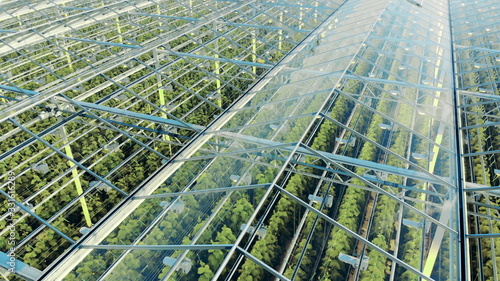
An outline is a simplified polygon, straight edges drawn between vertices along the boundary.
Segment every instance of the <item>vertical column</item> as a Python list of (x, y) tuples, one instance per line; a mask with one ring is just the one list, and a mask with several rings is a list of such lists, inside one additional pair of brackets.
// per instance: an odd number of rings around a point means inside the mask
[[(164, 91), (161, 77), (158, 72), (156, 75), (157, 76), (158, 92), (159, 96), (160, 108), (164, 108), (165, 103), (166, 104), (164, 96)], [(154, 57), (155, 67), (158, 71), (159, 67), (159, 59), (157, 49), (154, 49), (153, 52)], [(160, 15), (161, 13), (159, 5), (156, 5), (157, 14)], [(168, 135), (164, 135), (164, 139), (168, 141), (170, 141), (170, 139)], [(162, 26), (162, 22), (160, 19), (158, 22), (159, 26)], [(165, 113), (162, 112), (162, 117), (165, 118), (167, 117)], [(171, 148), (170, 151), (171, 153)]]
[[(7, 79), (10, 78), (11, 74), (10, 76), (11, 72), (9, 71), (8, 71), (3, 74), (5, 74), (4, 77), (6, 78), (2, 78), (8, 81)], [(9, 100), (4, 98), (0, 98), (0, 101), (3, 103), (7, 104), (9, 101)], [(2, 95), (4, 91), (5, 90), (0, 90), (0, 95)], [(11, 81), (10, 83), (12, 83)]]
[[(157, 13), (159, 15), (161, 15), (159, 5), (156, 5)], [(160, 27), (162, 24), (162, 22), (160, 21), (158, 21)]]
[(302, 9), (303, 4), (301, 3), (298, 4), (300, 5), (299, 12), (299, 29), (302, 29), (303, 25), (303, 7)]
[[(218, 60), (214, 60), (214, 73), (216, 77), (216, 86), (217, 90), (216, 94), (217, 98), (216, 100), (219, 107), (222, 107), (222, 103), (221, 101), (222, 97), (220, 87), (221, 89), (221, 82), (219, 78), (220, 72), (220, 64)], [(214, 57), (216, 58), (220, 57), (218, 56), (219, 48), (219, 41), (218, 28), (217, 23), (214, 22), (214, 28), (216, 31), (216, 38), (214, 42), (214, 47), (215, 53)]]
[[(257, 50), (256, 45), (256, 40), (255, 31), (254, 29), (251, 33), (252, 38), (251, 42), (252, 46), (252, 62), (256, 62), (257, 58), (256, 54)], [(253, 69), (253, 73), (256, 74), (256, 66), (253, 66), (252, 69)]]
[[(63, 145), (67, 145), (65, 147), (65, 151), (66, 155), (72, 159), (74, 159), (73, 157), (71, 148), (69, 144), (67, 146), (68, 141), (66, 131), (64, 126), (60, 127), (60, 132), (62, 140)], [(84, 197), (81, 197), (80, 200), (81, 205), (87, 226), (90, 227), (92, 226), (92, 223), (88, 208), (86, 204), (86, 201)], [(78, 195), (84, 194), (83, 193), (83, 191), (77, 169), (73, 169), (72, 174)], [(76, 165), (72, 161), (68, 161), (68, 163), (71, 168)]]
[[(155, 67), (157, 71), (156, 75), (157, 79), (158, 89), (160, 108), (161, 108), (165, 110), (166, 100), (165, 102), (164, 89), (162, 82), (161, 76), (158, 71), (160, 67), (158, 53), (157, 49), (154, 49), (153, 52)], [(163, 137), (165, 141), (171, 141), (170, 136), (165, 134)], [(163, 112), (162, 111), (161, 115), (163, 118), (167, 118), (167, 115)], [(170, 143), (169, 145), (169, 152), (171, 156), (172, 152), (172, 151)]]
[(314, 7), (315, 6), (316, 7), (315, 12), (315, 19), (317, 19), (317, 15), (318, 9), (319, 4), (318, 1), (315, 1)]
[[(66, 19), (68, 16), (68, 15), (65, 11), (64, 16)], [(62, 4), (60, 5), (64, 7), (66, 3), (62, 2), (64, 3), (60, 3)]]
[[(157, 77), (158, 90), (160, 106), (161, 108), (166, 104), (164, 94), (164, 89), (162, 84), (162, 80), (160, 75), (157, 71), (156, 77)], [(158, 53), (157, 49), (154, 49), (153, 52), (155, 67), (158, 70), (160, 68), (159, 61)], [(167, 117), (165, 113), (162, 113), (162, 117), (164, 118), (168, 118)]]
[(118, 38), (120, 43), (123, 43), (123, 38), (121, 34), (122, 34), (121, 31), (121, 27), (120, 22), (118, 17), (116, 18), (115, 19), (117, 26)]
[(69, 69), (72, 71), (70, 72), (74, 72), (73, 65), (72, 67), (72, 62), (69, 52), (65, 51), (63, 51), (67, 61)]
[(75, 72), (74, 71), (72, 64), (72, 61), (69, 52), (66, 51), (66, 47), (65, 49), (62, 44), (55, 38), (54, 37), (54, 42), (63, 49), (62, 53), (59, 54), (59, 56), (65, 56), (68, 64), (68, 68), (69, 68), (71, 72)]
[[(256, 28), (253, 28), (251, 32), (251, 36), (252, 54), (252, 62), (256, 62), (257, 58), (256, 53), (257, 53), (256, 42), (257, 42), (256, 37)], [(254, 65), (252, 68), (254, 74), (256, 74), (256, 68)], [(256, 14), (255, 9), (254, 7), (253, 13), (253, 17), (256, 17)]]
[[(279, 36), (278, 43), (278, 49), (281, 50), (282, 50), (283, 33), (283, 31), (284, 30), (280, 29), (278, 31)], [(283, 26), (284, 26), (283, 19), (283, 11), (282, 11), (279, 16), (280, 25)]]

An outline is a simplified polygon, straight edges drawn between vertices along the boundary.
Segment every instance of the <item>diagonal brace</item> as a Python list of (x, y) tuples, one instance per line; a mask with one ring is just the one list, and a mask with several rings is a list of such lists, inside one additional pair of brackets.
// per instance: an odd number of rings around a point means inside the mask
[(305, 145), (301, 145), (315, 154), (319, 155), (323, 160), (332, 164), (338, 167), (345, 172), (349, 173), (353, 177), (359, 180), (376, 190), (380, 193), (385, 195), (413, 211), (414, 211), (429, 220), (454, 234), (458, 234), (457, 231), (444, 224), (418, 209), (411, 205), (401, 200), (395, 195), (372, 183), (361, 176), (344, 167), (339, 163), (325, 156), (320, 152), (314, 150)]
[(213, 193), (230, 192), (240, 190), (248, 190), (260, 188), (267, 188), (272, 184), (268, 183), (269, 184), (264, 184), (246, 185), (240, 186), (226, 187), (210, 189), (196, 190), (181, 192), (169, 193), (140, 196), (132, 197), (132, 200), (144, 199), (155, 198), (163, 198), (180, 196), (189, 195), (206, 194)]
[(158, 250), (162, 251), (169, 250), (198, 250), (231, 249), (233, 245), (231, 244), (209, 244), (205, 245), (82, 245), (78, 247), (84, 249), (95, 249), (116, 250)]
[(10, 118), (8, 120), (16, 126), (20, 128), (24, 131), (29, 134), (42, 143), (50, 148), (58, 154), (69, 161), (73, 162), (75, 164), (79, 167), (106, 184), (119, 192), (124, 195), (127, 196), (128, 194), (107, 180), (98, 175), (77, 161), (69, 157), (64, 153), (40, 137), (36, 134), (32, 132), (16, 121)]

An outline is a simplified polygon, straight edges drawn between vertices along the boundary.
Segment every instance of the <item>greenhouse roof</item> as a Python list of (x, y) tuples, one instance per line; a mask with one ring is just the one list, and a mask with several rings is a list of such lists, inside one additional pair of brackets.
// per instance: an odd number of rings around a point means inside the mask
[(235, 1), (171, 0), (85, 1), (46, 0), (0, 2), (0, 161), (1, 186), (0, 275), (9, 280), (271, 280), (337, 280), (341, 277), (351, 280), (494, 280), (498, 279), (500, 226), (498, 200), (500, 181), (499, 44), (498, 11), (495, 1), (449, 0), (375, 0)]

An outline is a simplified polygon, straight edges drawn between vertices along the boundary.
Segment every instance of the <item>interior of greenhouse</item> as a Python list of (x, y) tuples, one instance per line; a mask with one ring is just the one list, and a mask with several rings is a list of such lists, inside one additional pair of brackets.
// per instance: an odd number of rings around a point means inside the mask
[(238, 280), (383, 281), (454, 280), (499, 281), (500, 273), (500, 4), (495, 0), (135, 0), (0, 0), (0, 253), (0, 276), (5, 280), (201, 280)]

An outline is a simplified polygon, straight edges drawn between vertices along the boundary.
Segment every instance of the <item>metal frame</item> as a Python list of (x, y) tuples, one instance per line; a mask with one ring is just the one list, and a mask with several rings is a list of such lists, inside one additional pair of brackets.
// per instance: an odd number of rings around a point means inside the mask
[[(494, 241), (500, 236), (492, 222), (499, 219), (499, 209), (489, 197), (498, 198), (500, 176), (493, 174), (500, 166), (493, 160), (500, 150), (481, 138), (484, 130), (500, 133), (496, 115), (500, 110), (496, 77), (498, 46), (491, 43), (498, 20), (486, 9), (492, 0), (481, 3), (465, 0), (465, 8), (454, 2), (422, 3), (423, 7), (404, 1), (395, 3), (360, 0), (308, 0), (298, 5), (287, 1), (226, 1), (134, 0), (117, 2), (85, 0), (77, 5), (71, 1), (53, 0), (32, 4), (16, 2), (0, 4), (0, 56), (0, 119), (8, 130), (0, 139), (9, 149), (0, 153), (6, 171), (17, 171), (17, 182), (34, 176), (27, 165), (51, 161), (59, 156), (74, 165), (47, 177), (51, 179), (31, 193), (34, 183), (24, 188), (18, 201), (1, 189), (2, 196), (14, 202), (24, 213), (19, 215), (20, 224), (33, 218), (41, 223), (17, 244), (21, 250), (49, 229), (73, 244), (44, 270), (42, 280), (60, 279), (98, 250), (123, 250), (100, 275), (103, 280), (126, 262), (131, 250), (175, 251), (180, 257), (162, 279), (171, 278), (182, 260), (198, 250), (229, 250), (213, 276), (218, 279), (227, 271), (232, 278), (247, 259), (255, 263), (276, 279), (290, 280), (282, 274), (301, 237), (308, 237), (292, 278), (296, 276), (319, 220), (340, 229), (359, 243), (363, 255), (376, 252), (393, 261), (390, 278), (404, 270), (427, 281), (447, 270), (450, 276), (466, 280), (485, 277), (484, 262), (491, 260), (495, 278), (499, 279)], [(351, 230), (323, 212), (324, 203), (318, 208), (286, 190), (284, 185), (294, 174), (318, 181), (313, 194), (329, 194), (331, 186), (342, 186), (389, 198), (398, 205), (399, 212), (394, 231), (396, 246), (394, 254), (374, 244), (369, 234)], [(132, 215), (164, 198), (173, 198), (170, 203), (197, 196), (213, 200), (211, 210), (199, 211), (205, 219), (188, 244), (141, 245), (172, 209), (171, 205), (155, 214), (150, 221), (141, 221), (142, 232), (131, 239), (130, 245), (112, 245), (105, 239)], [(297, 215), (302, 222), (279, 270), (257, 258), (251, 251), (259, 229), (270, 216), (277, 199), (286, 197), (305, 210)], [(47, 217), (36, 214), (76, 182), (76, 178), (100, 180), (121, 195), (91, 229), (75, 239), (54, 226), (77, 208), (79, 200), (99, 200), (97, 187), (80, 186), (81, 192)], [(245, 225), (230, 243), (212, 244), (201, 240), (205, 232), (220, 228), (218, 219), (239, 195), (253, 197), (257, 192), (260, 200), (253, 202)], [(429, 245), (420, 255), (419, 268), (398, 257), (405, 210), (427, 221), (418, 242)], [(352, 149), (338, 140), (332, 152), (313, 149), (313, 140), (326, 122), (338, 129), (332, 139), (358, 138)], [(120, 144), (110, 152), (102, 148), (74, 156), (67, 150), (85, 143), (85, 135)], [(134, 167), (152, 162), (155, 172), (146, 175), (140, 185), (122, 188), (120, 179)], [(391, 122), (388, 135), (379, 140), (368, 137), (371, 120), (362, 120), (361, 114)], [(343, 99), (354, 105), (347, 121), (329, 117), (337, 101)], [(439, 248), (448, 247), (450, 265), (433, 270)], [(393, 149), (394, 136), (403, 131), (409, 135), (404, 154)], [(378, 159), (365, 160), (358, 157), (362, 144), (376, 148)], [(389, 173), (390, 179), (374, 178), (356, 171), (365, 169), (370, 173)], [(398, 111), (411, 107), (411, 121), (398, 119)], [(115, 159), (123, 159), (101, 174), (94, 170)], [(216, 166), (227, 163), (227, 174), (214, 178)], [(377, 106), (384, 103), (393, 103), (395, 113), (382, 112)], [(378, 199), (374, 200), (373, 212), (362, 213), (372, 226)], [(61, 138), (50, 134), (65, 127), (72, 131)], [(314, 227), (305, 233), (304, 222), (314, 215)], [(445, 245), (444, 237), (460, 242), (460, 247)], [(414, 99), (392, 93), (405, 88)], [(491, 247), (492, 257), (483, 256), (483, 247)], [(420, 160), (411, 155), (423, 151), (428, 157)], [(233, 183), (228, 177), (231, 171), (241, 177)], [(175, 177), (184, 172), (189, 185)], [(397, 167), (386, 162), (389, 158), (400, 161)], [(167, 84), (176, 88), (171, 94), (164, 90)], [(446, 215), (452, 203), (458, 211)], [(352, 270), (353, 280), (364, 273)], [(209, 187), (196, 186), (208, 178)], [(367, 68), (369, 73), (361, 73), (357, 66)], [(29, 158), (17, 160), (18, 155), (29, 154)], [(33, 210), (24, 205), (35, 201)], [(420, 106), (428, 106), (421, 117)], [(207, 116), (198, 121), (200, 111)], [(60, 185), (71, 174), (74, 178)], [(465, 12), (480, 9), (470, 16)], [(176, 127), (175, 132), (163, 126)], [(432, 24), (422, 19), (435, 19)]]

